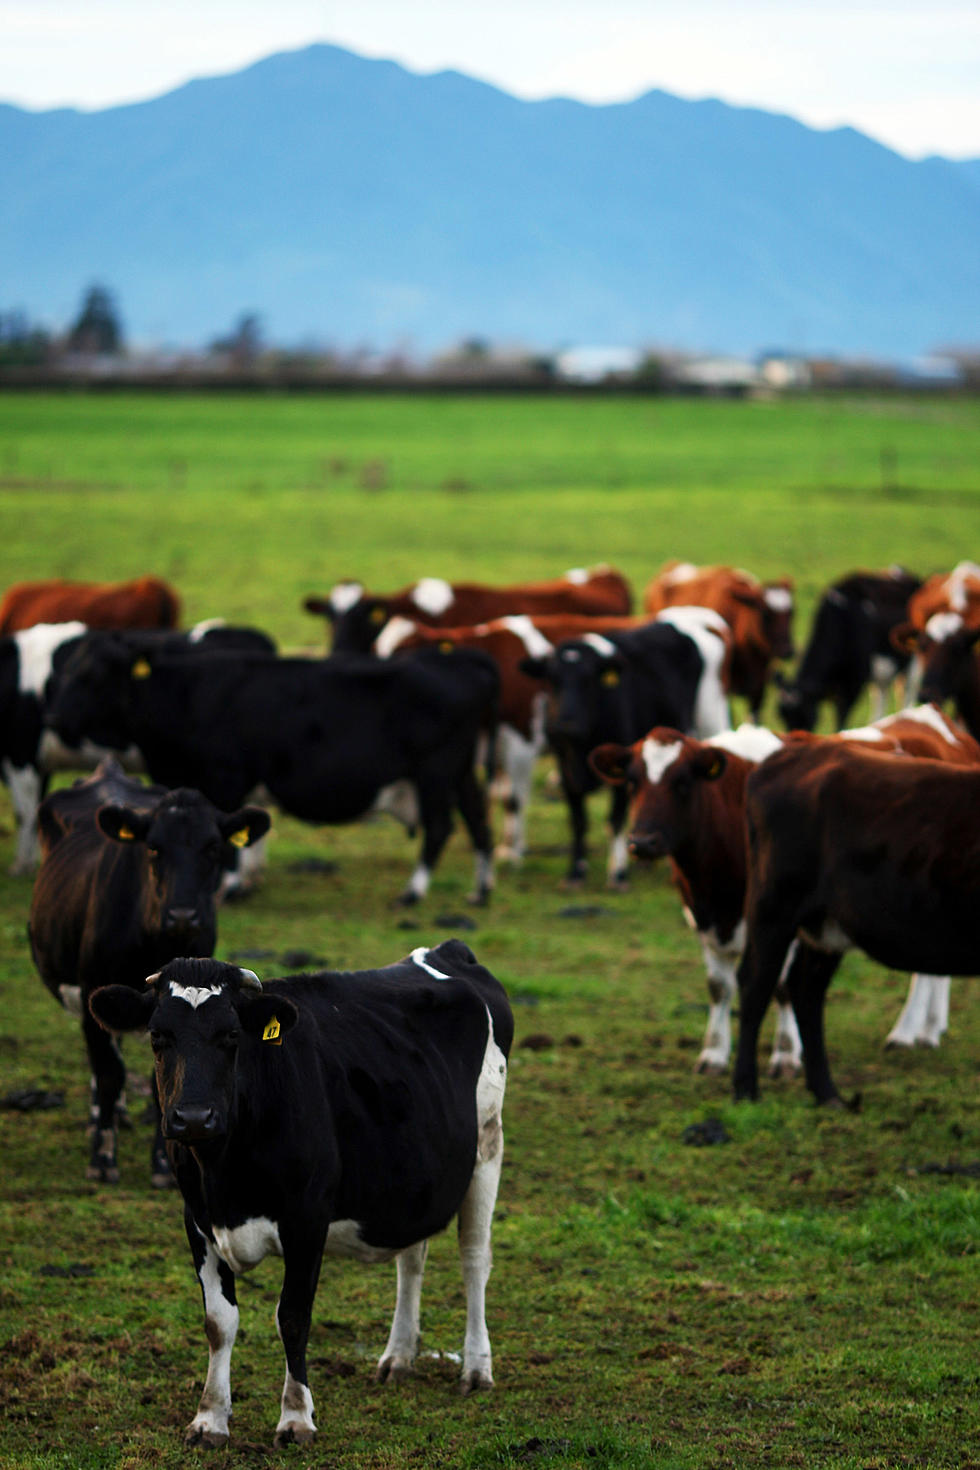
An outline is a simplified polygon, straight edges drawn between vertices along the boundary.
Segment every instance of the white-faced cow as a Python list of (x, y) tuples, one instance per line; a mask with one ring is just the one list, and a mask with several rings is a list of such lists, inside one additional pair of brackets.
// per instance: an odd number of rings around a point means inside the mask
[(926, 662), (947, 639), (957, 639), (960, 632), (980, 627), (980, 564), (966, 560), (957, 564), (950, 573), (929, 576), (910, 598), (907, 607), (907, 620), (892, 630), (892, 643), (898, 653), (905, 656), (913, 655), (908, 684), (908, 701), (925, 697), (922, 688)]
[(757, 723), (766, 689), (772, 662), (793, 657), (792, 620), (794, 611), (793, 584), (787, 576), (764, 584), (749, 572), (726, 566), (698, 566), (692, 563), (674, 561), (668, 562), (644, 589), (643, 610), (652, 615), (678, 605), (695, 605), (709, 608), (720, 614), (731, 628), (733, 639), (730, 688), (732, 693), (747, 698), (751, 719)]
[[(141, 987), (146, 972), (179, 955), (210, 955), (216, 942), (216, 901), (226, 844), (243, 847), (263, 836), (269, 825), (268, 813), (252, 806), (230, 813), (220, 812), (197, 791), (147, 787), (125, 776), (115, 762), (107, 761), (90, 778), (48, 796), (39, 809), (43, 859), (34, 889), (28, 925), (32, 954), (42, 981), (64, 1008), (80, 1017), (92, 1073), (92, 1147), (88, 1178), (116, 1182), (116, 1112), (125, 1080), (125, 1068), (112, 1040), (93, 1020), (86, 1002), (94, 989), (109, 982)], [(151, 1166), (155, 1183), (166, 1182), (166, 1163), (158, 1135)]]
[(327, 598), (308, 597), (303, 604), (307, 611), (326, 617), (333, 625), (333, 652), (369, 652), (377, 636), (392, 617), (399, 616), (434, 627), (467, 626), (514, 614), (574, 613), (592, 616), (629, 615), (633, 597), (627, 580), (617, 571), (605, 565), (587, 569), (575, 569), (552, 581), (499, 586), (470, 583), (454, 583), (428, 576), (393, 594), (372, 594), (356, 581), (339, 582)]
[[(231, 652), (147, 653), (134, 660), (128, 647), (107, 642), (73, 654), (64, 667), (49, 714), (50, 725), (71, 744), (85, 736), (115, 750), (135, 743), (152, 778), (165, 785), (192, 785), (225, 810), (238, 805), (260, 787), (291, 815), (313, 823), (351, 823), (376, 810), (391, 810), (424, 831), (420, 859), (401, 902), (416, 902), (426, 894), (433, 869), (451, 833), (453, 808), (458, 806), (476, 851), (476, 901), (486, 901), (492, 884), (492, 846), (483, 791), (473, 765), (478, 738), (495, 720), (498, 678), (491, 660), (475, 650), (421, 652), (395, 662), (352, 656), (339, 660), (269, 658)], [(410, 782), (409, 800), (404, 807), (390, 805), (389, 792)]]
[(823, 1013), (826, 991), (845, 951), (855, 946), (886, 967), (936, 974), (969, 975), (980, 973), (980, 934), (975, 917), (980, 886), (980, 843), (975, 816), (980, 800), (980, 769), (871, 751), (847, 741), (790, 743), (753, 771), (747, 787), (748, 870), (745, 947), (739, 972), (740, 1030), (734, 1077), (736, 1098), (754, 1098), (758, 1095), (756, 1049), (761, 1019), (780, 976), (785, 976), (801, 1035), (807, 1084), (819, 1103), (840, 1102), (826, 1056)]
[[(556, 755), (571, 826), (572, 839), (567, 884), (578, 885), (586, 877), (587, 796), (600, 782), (587, 757), (596, 746), (608, 742), (630, 744), (654, 725), (664, 724), (709, 735), (729, 723), (721, 676), (729, 644), (716, 627), (717, 616), (705, 609), (674, 609), (667, 618), (633, 630), (592, 633), (564, 641), (549, 655), (522, 659), (521, 667), (534, 677), (545, 680), (549, 689), (546, 723), (547, 738)], [(620, 887), (626, 882), (627, 852), (623, 827), (629, 800), (624, 787), (613, 787), (609, 819), (611, 840), (607, 877), (610, 887)], [(696, 726), (700, 715), (718, 722), (712, 729)]]
[(905, 621), (908, 599), (922, 583), (915, 575), (898, 566), (884, 572), (854, 572), (838, 580), (821, 596), (809, 639), (793, 681), (785, 680), (777, 673), (775, 680), (781, 690), (778, 703), (780, 717), (789, 729), (813, 730), (818, 720), (820, 704), (826, 701), (833, 704), (837, 729), (841, 729), (866, 685), (871, 684), (871, 719), (884, 716), (887, 692), (897, 676), (908, 668), (909, 655), (894, 648), (891, 632)]
[(156, 1058), (156, 1081), (172, 1167), (184, 1198), (186, 1231), (203, 1296), (210, 1365), (198, 1410), (186, 1433), (188, 1443), (226, 1444), (232, 1408), (229, 1367), (239, 1319), (234, 1278), (272, 1253), (283, 1259), (283, 1282), (275, 1319), (287, 1359), (275, 1444), (308, 1443), (316, 1433), (305, 1353), (323, 1252), (370, 1263), (396, 1259), (398, 1291), (390, 1335), (378, 1366), (378, 1378), (393, 1381), (410, 1373), (418, 1346), (420, 1297), (427, 1242), (456, 1216), (467, 1308), (461, 1384), (464, 1393), (492, 1384), (491, 1348), (485, 1320), (485, 1291), (491, 1264), (490, 1231), (503, 1154), (502, 1108), (513, 1023), (505, 992), (463, 943), (450, 940), (380, 970), (305, 975), (261, 984), (251, 972), (210, 960), (177, 960), (150, 977), (142, 994), (113, 985), (91, 996), (92, 1014), (112, 1033), (148, 1029)]

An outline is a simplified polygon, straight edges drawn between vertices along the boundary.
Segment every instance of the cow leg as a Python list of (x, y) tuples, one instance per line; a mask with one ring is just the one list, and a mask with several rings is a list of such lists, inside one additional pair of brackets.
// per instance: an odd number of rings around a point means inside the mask
[(424, 898), (428, 892), (432, 872), (452, 831), (451, 802), (445, 772), (437, 772), (435, 777), (419, 775), (416, 784), (419, 806), (419, 818), (423, 831), (422, 851), (408, 886), (395, 902), (401, 905), (412, 905)]
[(420, 1306), (423, 1275), (428, 1246), (428, 1241), (422, 1241), (400, 1252), (396, 1258), (397, 1280), (396, 1305), (387, 1344), (377, 1366), (376, 1376), (377, 1382), (396, 1382), (412, 1374), (420, 1336)]
[(471, 903), (482, 906), (488, 902), (493, 885), (493, 841), (487, 814), (487, 808), (484, 790), (472, 767), (466, 765), (457, 787), (457, 803), (474, 848), (475, 856), (474, 888), (468, 898)]
[(624, 829), (629, 803), (629, 789), (624, 784), (612, 788), (609, 820), (610, 834), (610, 847), (607, 866), (607, 887), (614, 890), (626, 891), (628, 887), (628, 847)]
[(885, 1042), (887, 1048), (900, 1046), (909, 1047), (919, 1044), (936, 1047), (946, 1027), (948, 1015), (949, 978), (915, 973), (911, 979), (907, 998), (901, 1013)]
[(816, 949), (811, 945), (799, 943), (788, 969), (785, 982), (792, 1003), (801, 1036), (806, 1083), (818, 1104), (840, 1104), (841, 1099), (831, 1077), (825, 1046), (824, 1009), (827, 988), (841, 961), (842, 953)]
[(587, 810), (583, 792), (571, 789), (563, 778), (562, 782), (571, 828), (571, 846), (569, 867), (563, 886), (570, 888), (582, 887), (587, 875)]
[(773, 1039), (773, 1046), (768, 1069), (769, 1076), (773, 1078), (795, 1076), (801, 1071), (803, 1053), (801, 1039), (793, 1007), (783, 982), (776, 987), (777, 1021)]
[(3, 761), (3, 778), (8, 787), (15, 815), (17, 832), (15, 857), (10, 869), (12, 875), (21, 875), (32, 872), (38, 865), (40, 854), (37, 826), (37, 812), (48, 781), (32, 766), (14, 767), (8, 759)]
[(478, 1127), (476, 1165), (458, 1216), (459, 1249), (467, 1308), (466, 1328), (460, 1388), (464, 1395), (493, 1384), (491, 1348), (485, 1317), (485, 1295), (492, 1264), (491, 1237), (492, 1218), (502, 1169), (504, 1141), (502, 1116), (507, 1070), (506, 1060), (496, 1043), (491, 1028), (477, 1089), (477, 1117)]
[(276, 1315), (277, 1329), (286, 1355), (286, 1370), (281, 1399), (281, 1411), (273, 1446), (278, 1449), (290, 1443), (303, 1444), (311, 1442), (317, 1432), (313, 1417), (313, 1399), (308, 1384), (306, 1351), (325, 1235), (316, 1240), (308, 1234), (287, 1234), (281, 1225), (283, 1236), (284, 1278)]
[(738, 972), (740, 1003), (739, 1039), (734, 1072), (734, 1092), (737, 1100), (758, 1100), (758, 1076), (757, 1057), (758, 1039), (764, 1014), (778, 984), (796, 949), (795, 928), (771, 922), (749, 927), (748, 938)]
[(119, 1173), (116, 1157), (116, 1111), (125, 1083), (125, 1068), (116, 1042), (86, 1011), (82, 1019), (82, 1027), (92, 1072), (94, 1097), (91, 1132), (92, 1150), (86, 1175), (88, 1179), (106, 1183), (118, 1183)]
[(713, 931), (699, 933), (708, 977), (707, 981), (710, 1004), (708, 1020), (700, 1054), (695, 1065), (696, 1073), (716, 1075), (724, 1071), (729, 1062), (731, 1047), (731, 1010), (736, 991), (736, 968), (741, 949), (741, 941), (724, 946), (713, 937)]
[(185, 1213), (185, 1226), (201, 1288), (205, 1315), (205, 1329), (209, 1350), (209, 1362), (206, 1380), (196, 1415), (185, 1431), (185, 1443), (219, 1447), (227, 1444), (232, 1410), (230, 1379), (230, 1365), (239, 1319), (234, 1276), (229, 1267), (221, 1260), (212, 1243), (201, 1233), (188, 1209)]
[(534, 742), (526, 740), (509, 726), (502, 726), (498, 734), (501, 752), (501, 763), (508, 775), (510, 790), (504, 804), (505, 814), (503, 836), (497, 851), (498, 857), (517, 864), (522, 860), (526, 849), (525, 820), (531, 794), (535, 762), (539, 747)]

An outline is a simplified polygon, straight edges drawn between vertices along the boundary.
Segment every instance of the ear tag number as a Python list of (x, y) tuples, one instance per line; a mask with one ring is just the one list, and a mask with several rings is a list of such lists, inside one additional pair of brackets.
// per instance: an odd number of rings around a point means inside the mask
[(132, 678), (137, 679), (146, 679), (150, 677), (152, 671), (149, 662), (144, 658), (139, 658), (133, 665), (131, 671)]
[(266, 1025), (262, 1033), (262, 1040), (277, 1045), (282, 1045), (280, 1021), (274, 1015)]
[(250, 829), (246, 827), (236, 831), (229, 836), (228, 841), (237, 848), (243, 848), (248, 845), (250, 834)]

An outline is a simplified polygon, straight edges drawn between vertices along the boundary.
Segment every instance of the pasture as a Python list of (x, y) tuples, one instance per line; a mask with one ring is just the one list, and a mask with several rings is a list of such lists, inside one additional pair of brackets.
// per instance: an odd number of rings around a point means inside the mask
[[(280, 1276), (272, 1260), (241, 1281), (230, 1464), (458, 1467), (863, 1467), (980, 1465), (977, 1316), (980, 1305), (980, 1006), (968, 981), (953, 982), (950, 1031), (937, 1054), (882, 1051), (908, 981), (851, 954), (829, 992), (826, 1032), (836, 1080), (855, 1110), (818, 1113), (799, 1081), (764, 1082), (760, 1105), (732, 1104), (729, 1079), (693, 1076), (707, 1009), (702, 959), (662, 867), (635, 871), (628, 894), (604, 891), (603, 794), (593, 797), (592, 877), (583, 891), (561, 891), (567, 826), (542, 769), (529, 822), (530, 855), (519, 872), (503, 867), (489, 908), (466, 909), (472, 862), (462, 833), (454, 836), (423, 905), (409, 913), (391, 908), (416, 850), (393, 823), (313, 830), (276, 814), (265, 884), (248, 902), (220, 912), (218, 952), (267, 976), (324, 964), (341, 969), (380, 964), (458, 932), (509, 988), (518, 1024), (504, 1115), (506, 1147), (487, 1306), (497, 1388), (464, 1401), (453, 1393), (464, 1318), (454, 1240), (436, 1240), (427, 1265), (420, 1361), (414, 1382), (381, 1388), (372, 1381), (394, 1299), (394, 1268), (325, 1263), (311, 1338), (311, 1380), (320, 1434), (313, 1450), (271, 1451), (283, 1368), (273, 1317)], [(582, 398), (4, 396), (0, 398), (0, 585), (45, 575), (113, 579), (153, 571), (181, 589), (185, 622), (216, 615), (265, 627), (286, 647), (320, 649), (324, 625), (301, 611), (301, 598), (347, 576), (388, 591), (424, 574), (503, 581), (552, 576), (571, 566), (607, 559), (641, 587), (666, 557), (729, 562), (797, 580), (801, 645), (820, 589), (847, 570), (902, 561), (922, 574), (980, 554), (980, 404), (863, 398), (741, 403)], [(4, 796), (0, 816), (0, 1091), (62, 1092), (63, 1108), (0, 1112), (0, 1464), (13, 1470), (185, 1467), (182, 1431), (195, 1409), (207, 1361), (201, 1307), (175, 1195), (151, 1191), (142, 1083), (150, 1050), (129, 1045), (131, 1130), (120, 1136), (121, 1185), (101, 1188), (84, 1181), (88, 1082), (77, 1024), (55, 1008), (32, 969), (25, 931), (31, 880), (8, 877), (14, 822)], [(699, 1144), (714, 1119), (727, 1141)]]

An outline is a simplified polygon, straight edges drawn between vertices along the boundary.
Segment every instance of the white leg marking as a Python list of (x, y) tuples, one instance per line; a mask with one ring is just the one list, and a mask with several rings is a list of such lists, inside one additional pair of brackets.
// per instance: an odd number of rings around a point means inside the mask
[(37, 813), (41, 797), (41, 776), (32, 766), (14, 767), (8, 760), (3, 761), (3, 777), (8, 786), (17, 824), (17, 837), (15, 858), (10, 870), (13, 875), (32, 872), (37, 866), (41, 855), (37, 831)]
[(725, 1070), (729, 1063), (731, 1047), (731, 1008), (736, 992), (736, 971), (743, 943), (744, 925), (740, 924), (729, 945), (720, 945), (713, 931), (699, 932), (707, 973), (710, 1004), (709, 1015), (701, 1052), (694, 1067), (698, 1073), (716, 1074)]
[(474, 861), (474, 883), (470, 901), (476, 903), (485, 902), (494, 885), (495, 880), (492, 854), (486, 854), (476, 853)]
[(503, 839), (498, 850), (498, 856), (517, 863), (523, 858), (526, 846), (525, 819), (531, 792), (534, 768), (538, 747), (534, 741), (528, 741), (510, 726), (502, 726), (498, 736), (501, 766), (509, 780), (511, 809), (505, 813)]
[(491, 1348), (485, 1317), (485, 1295), (492, 1264), (491, 1225), (503, 1160), (502, 1107), (506, 1082), (506, 1060), (495, 1041), (491, 1021), (483, 1066), (477, 1088), (478, 1140), (476, 1166), (459, 1213), (459, 1246), (467, 1310), (461, 1388), (464, 1394), (493, 1384)]
[(304, 1444), (310, 1442), (316, 1434), (316, 1427), (313, 1418), (313, 1397), (308, 1387), (292, 1377), (287, 1366), (281, 1400), (281, 1414), (276, 1430), (274, 1443), (277, 1448), (286, 1443)]
[(926, 1028), (922, 1041), (924, 1045), (938, 1046), (941, 1038), (948, 1028), (949, 1012), (950, 976), (933, 976)]
[(428, 1243), (424, 1240), (399, 1253), (396, 1258), (397, 1274), (396, 1305), (387, 1344), (378, 1365), (377, 1376), (379, 1381), (396, 1381), (409, 1375), (412, 1371), (418, 1348), (420, 1329), (420, 1307), (422, 1283)]
[(205, 1329), (209, 1346), (209, 1363), (207, 1377), (197, 1413), (186, 1432), (187, 1442), (201, 1442), (214, 1446), (227, 1442), (232, 1408), (230, 1378), (231, 1357), (239, 1322), (239, 1309), (225, 1298), (221, 1285), (217, 1253), (209, 1240), (206, 1244), (206, 1256), (199, 1273), (204, 1296), (205, 1314)]
[(923, 1045), (937, 1047), (948, 1022), (949, 978), (924, 974), (914, 974), (911, 979), (906, 1002), (885, 1043), (886, 1047)]
[(769, 1075), (774, 1077), (800, 1074), (802, 1067), (802, 1045), (794, 1012), (791, 1004), (777, 1002), (777, 1018), (773, 1041), (773, 1047), (769, 1064)]
[(424, 863), (420, 863), (413, 872), (409, 885), (409, 891), (415, 898), (420, 900), (426, 896), (429, 888), (431, 877), (430, 871)]
[(626, 881), (628, 866), (628, 847), (625, 831), (611, 836), (610, 845), (607, 862), (607, 886), (612, 887), (621, 887)]

